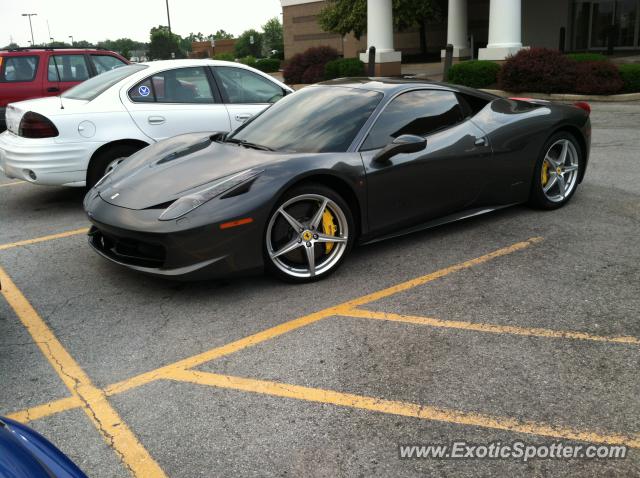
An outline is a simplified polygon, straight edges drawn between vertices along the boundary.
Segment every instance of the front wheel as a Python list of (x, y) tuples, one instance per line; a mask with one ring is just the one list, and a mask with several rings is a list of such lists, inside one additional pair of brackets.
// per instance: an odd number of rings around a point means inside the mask
[(91, 188), (106, 174), (110, 172), (128, 157), (142, 148), (125, 144), (120, 144), (109, 148), (99, 153), (92, 158), (87, 172), (86, 183), (87, 190)]
[(567, 203), (575, 192), (577, 188), (580, 173), (584, 163), (580, 146), (572, 134), (564, 132), (560, 132), (549, 139), (543, 149), (543, 153), (539, 159), (535, 169), (530, 197), (530, 204), (545, 209), (556, 209)]
[(348, 253), (353, 243), (355, 229), (351, 212), (347, 204), (342, 197), (326, 186), (310, 184), (296, 188), (285, 194), (271, 214), (265, 233), (265, 262), (268, 270), (282, 280), (298, 283), (310, 282), (326, 277), (337, 269)]

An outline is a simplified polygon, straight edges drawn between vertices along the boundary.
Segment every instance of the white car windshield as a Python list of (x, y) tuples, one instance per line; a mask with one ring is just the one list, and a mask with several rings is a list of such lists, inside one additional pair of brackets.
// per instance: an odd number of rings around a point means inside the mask
[(115, 84), (137, 72), (147, 68), (147, 65), (128, 65), (100, 74), (68, 90), (61, 95), (64, 98), (91, 101)]

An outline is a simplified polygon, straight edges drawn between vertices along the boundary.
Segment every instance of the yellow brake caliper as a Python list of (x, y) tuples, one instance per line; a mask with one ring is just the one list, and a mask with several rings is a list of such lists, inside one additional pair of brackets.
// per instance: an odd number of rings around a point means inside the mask
[(542, 186), (546, 185), (549, 179), (549, 173), (548, 175), (549, 169), (549, 165), (547, 161), (545, 160), (542, 165), (541, 178)]
[[(322, 220), (323, 233), (326, 235), (335, 236), (337, 230), (337, 226), (335, 225), (333, 216), (327, 208), (323, 211)], [(330, 253), (334, 246), (334, 243), (328, 243), (328, 241), (325, 245), (325, 250), (326, 254)]]

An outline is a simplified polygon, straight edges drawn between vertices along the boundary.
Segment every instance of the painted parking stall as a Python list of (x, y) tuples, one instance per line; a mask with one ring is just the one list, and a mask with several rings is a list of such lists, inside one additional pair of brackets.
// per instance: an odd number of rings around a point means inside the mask
[[(522, 463), (475, 461), (456, 463), (397, 459), (397, 445), (460, 438), (482, 442), (528, 440), (541, 444), (556, 440), (599, 445), (623, 445), (630, 449), (625, 461), (533, 461), (539, 472), (632, 474), (638, 463), (639, 434), (637, 392), (640, 384), (630, 371), (637, 365), (640, 331), (631, 317), (636, 307), (631, 279), (637, 276), (638, 251), (629, 240), (637, 234), (637, 186), (624, 180), (614, 187), (600, 174), (609, 160), (633, 167), (634, 147), (623, 147), (610, 157), (611, 135), (628, 145), (623, 133), (605, 131), (603, 126), (620, 113), (605, 108), (595, 111), (593, 169), (571, 205), (551, 214), (519, 208), (393, 241), (357, 249), (352, 259), (332, 279), (307, 286), (284, 286), (259, 276), (226, 284), (206, 283), (183, 285), (139, 276), (103, 263), (88, 250), (85, 225), (72, 209), (54, 217), (42, 205), (53, 198), (80, 207), (76, 197), (26, 184), (1, 182), (0, 199), (9, 206), (0, 213), (0, 277), (3, 298), (0, 313), (5, 349), (17, 354), (32, 346), (23, 363), (38, 369), (38, 379), (52, 386), (32, 394), (36, 383), (10, 371), (11, 359), (4, 355), (1, 367), (14, 385), (0, 394), (0, 413), (62, 437), (64, 426), (73, 427), (77, 439), (64, 438), (59, 444), (91, 476), (184, 476), (290, 472), (305, 476), (334, 459), (339, 467), (328, 471), (333, 476), (451, 472), (522, 473)], [(31, 228), (27, 232), (12, 203), (27, 204)], [(84, 457), (82, 439), (110, 453)], [(604, 387), (616, 389), (619, 401), (601, 404)], [(273, 456), (240, 454), (238, 446), (271, 451)], [(521, 387), (528, 382), (544, 387), (537, 394)], [(616, 249), (617, 257), (602, 257), (603, 250)], [(473, 357), (475, 364), (465, 364), (464, 357)], [(559, 313), (551, 306), (566, 304)], [(620, 119), (619, 130), (630, 127)], [(333, 447), (321, 437), (332, 437)], [(505, 395), (492, 394), (492, 386)]]

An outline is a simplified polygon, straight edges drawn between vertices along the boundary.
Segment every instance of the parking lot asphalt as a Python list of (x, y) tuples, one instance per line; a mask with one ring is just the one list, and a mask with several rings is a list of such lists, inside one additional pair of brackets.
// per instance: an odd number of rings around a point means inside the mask
[[(177, 283), (138, 275), (105, 262), (87, 247), (81, 190), (41, 187), (0, 178), (0, 275), (4, 299), (0, 301), (0, 413), (26, 422), (49, 438), (92, 477), (149, 476), (489, 476), (640, 476), (640, 145), (638, 135), (640, 104), (593, 104), (593, 143), (589, 171), (571, 202), (559, 211), (543, 212), (522, 206), (356, 249), (336, 274), (318, 283), (294, 287), (260, 275), (226, 282)], [(477, 460), (399, 459), (398, 444), (518, 442), (622, 444), (630, 447), (625, 460)]]

